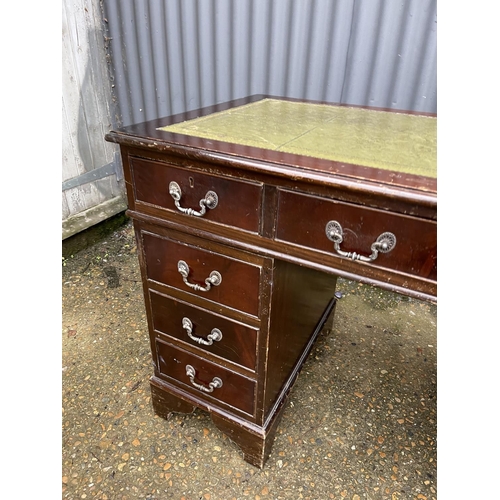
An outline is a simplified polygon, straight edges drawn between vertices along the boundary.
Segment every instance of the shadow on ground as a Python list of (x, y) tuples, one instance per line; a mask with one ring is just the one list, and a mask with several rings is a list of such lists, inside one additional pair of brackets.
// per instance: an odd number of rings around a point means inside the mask
[(114, 500), (136, 499), (221, 500), (309, 499), (314, 500), (405, 499), (436, 500), (436, 309), (434, 305), (340, 279), (337, 288), (343, 292), (333, 324), (329, 322), (320, 336), (293, 389), (266, 466), (261, 471), (243, 461), (238, 448), (213, 425), (209, 417), (200, 410), (189, 416), (172, 415), (167, 421), (153, 414), (148, 381), (152, 368), (140, 274), (131, 222), (126, 223), (92, 246), (63, 259), (62, 286), (63, 316), (62, 332), (63, 430), (62, 469), (62, 498)]

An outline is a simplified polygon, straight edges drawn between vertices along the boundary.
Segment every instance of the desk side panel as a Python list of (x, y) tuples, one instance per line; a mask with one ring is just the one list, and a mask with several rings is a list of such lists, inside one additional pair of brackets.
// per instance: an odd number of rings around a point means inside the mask
[(269, 333), (267, 371), (265, 378), (264, 416), (272, 414), (289, 392), (316, 337), (320, 332), (325, 320), (324, 315), (326, 309), (333, 303), (337, 279), (335, 275), (330, 275), (283, 261), (277, 260), (274, 275), (271, 305), (271, 316)]

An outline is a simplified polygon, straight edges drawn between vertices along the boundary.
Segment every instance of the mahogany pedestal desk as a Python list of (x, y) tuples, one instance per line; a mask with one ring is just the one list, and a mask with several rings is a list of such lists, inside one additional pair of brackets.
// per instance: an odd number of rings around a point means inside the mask
[(128, 214), (133, 220), (138, 246), (154, 369), (150, 382), (154, 412), (163, 417), (172, 412), (191, 413), (196, 407), (210, 412), (213, 422), (242, 449), (246, 461), (261, 468), (267, 459), (288, 394), (316, 338), (334, 308), (336, 276), (371, 284), (424, 300), (436, 301), (437, 267), (436, 115), (255, 96), (125, 128), (107, 133), (106, 140), (120, 144), (129, 206)]

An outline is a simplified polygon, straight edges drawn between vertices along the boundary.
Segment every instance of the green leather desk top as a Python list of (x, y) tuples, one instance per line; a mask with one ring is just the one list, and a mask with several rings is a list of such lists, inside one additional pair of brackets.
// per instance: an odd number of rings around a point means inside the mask
[(324, 104), (314, 104), (273, 99), (266, 99), (161, 128), (160, 130), (232, 143), (347, 163), (437, 178), (437, 119), (433, 117)]

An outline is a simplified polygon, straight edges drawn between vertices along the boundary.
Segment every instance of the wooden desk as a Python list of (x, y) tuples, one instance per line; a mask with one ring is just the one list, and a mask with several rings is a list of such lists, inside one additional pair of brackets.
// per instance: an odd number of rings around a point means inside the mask
[(214, 423), (242, 448), (245, 460), (261, 468), (268, 457), (286, 398), (319, 332), (334, 309), (336, 276), (368, 283), (421, 299), (435, 301), (437, 272), (436, 119), (434, 115), (332, 105), (257, 96), (112, 131), (105, 139), (120, 144), (128, 195), (129, 211), (136, 231), (155, 373), (150, 380), (154, 412), (165, 417), (171, 412), (192, 412), (196, 406), (210, 412)]

